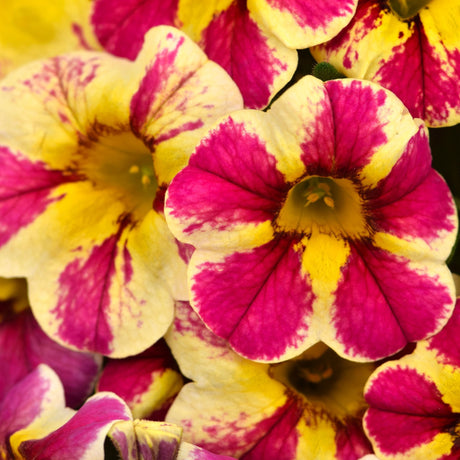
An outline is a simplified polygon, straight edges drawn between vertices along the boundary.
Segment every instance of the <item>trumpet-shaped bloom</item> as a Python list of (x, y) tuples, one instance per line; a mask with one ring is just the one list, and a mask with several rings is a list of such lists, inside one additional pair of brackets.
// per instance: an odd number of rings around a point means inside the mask
[(414, 352), (397, 361), (388, 362), (378, 368), (367, 383), (365, 395), (370, 407), (365, 416), (365, 428), (379, 458), (385, 460), (419, 460), (454, 459), (459, 457), (460, 451), (459, 440), (460, 410), (460, 347), (458, 339), (458, 332), (460, 328), (460, 298), (452, 316), (447, 324), (438, 334), (427, 340), (419, 342)]
[(97, 391), (112, 391), (123, 399), (129, 406), (134, 418), (140, 419), (163, 420), (174, 398), (183, 385), (183, 379), (167, 345), (161, 340), (147, 350), (138, 355), (122, 359), (109, 359), (106, 363), (100, 377), (97, 387)]
[(297, 62), (296, 48), (305, 48), (325, 41), (336, 35), (351, 19), (358, 0), (325, 0), (321, 2), (292, 0), (281, 2), (277, 0), (227, 0), (192, 2), (185, 0), (170, 0), (166, 2), (159, 0), (95, 0), (92, 18), (95, 32), (101, 43), (107, 50), (119, 56), (135, 58), (142, 45), (144, 34), (153, 26), (161, 24), (173, 25), (182, 29), (201, 46), (210, 58), (227, 70), (241, 90), (247, 107), (254, 108), (266, 107), (271, 98), (292, 78)]
[(91, 3), (86, 0), (67, 0), (38, 2), (34, 0), (10, 0), (2, 4), (2, 12), (3, 18), (0, 30), (0, 78), (14, 69), (30, 61), (80, 49), (101, 49), (90, 26)]
[(346, 76), (372, 80), (393, 91), (408, 108), (414, 117), (420, 117), (433, 127), (453, 125), (460, 122), (460, 93), (458, 89), (458, 76), (460, 72), (460, 35), (459, 31), (460, 11), (460, 0), (433, 0), (429, 1), (413, 0), (392, 0), (385, 2), (374, 0), (360, 0), (356, 14), (351, 22), (337, 37), (326, 43), (312, 48), (312, 54), (319, 61), (328, 61)]
[(0, 400), (4, 398), (11, 387), (24, 378), (41, 363), (47, 364), (56, 372), (63, 383), (67, 405), (73, 407), (79, 406), (93, 389), (96, 378), (100, 370), (102, 362), (101, 356), (92, 354), (73, 351), (63, 347), (50, 339), (41, 329), (34, 318), (28, 304), (26, 280), (21, 279), (0, 279), (0, 376)]
[(361, 419), (366, 407), (363, 395), (364, 384), (374, 368), (375, 364), (350, 362), (340, 358), (323, 344), (319, 344), (295, 359), (279, 364), (270, 365), (246, 360), (233, 352), (225, 341), (217, 337), (208, 330), (186, 302), (177, 304), (175, 320), (166, 337), (183, 373), (194, 381), (185, 385), (174, 402), (167, 416), (168, 421), (180, 424), (184, 427), (184, 438), (214, 452), (234, 456), (243, 460), (325, 460), (340, 459), (355, 460), (370, 452), (371, 448), (361, 427)]
[(212, 331), (227, 340), (237, 352), (251, 359), (263, 361), (280, 361), (297, 355), (320, 339), (341, 355), (358, 360), (375, 360), (394, 353), (408, 342), (419, 340), (439, 330), (446, 322), (453, 308), (454, 288), (452, 278), (444, 262), (454, 242), (457, 225), (455, 207), (446, 184), (432, 168), (426, 130), (420, 120), (414, 120), (395, 96), (377, 85), (359, 80), (334, 80), (323, 83), (309, 75), (283, 94), (266, 113), (247, 110), (236, 112), (219, 123), (200, 143), (186, 168), (176, 176), (168, 190), (166, 202), (166, 215), (169, 226), (177, 238), (196, 247), (189, 266), (191, 304)]
[(90, 52), (70, 54), (35, 62), (7, 76), (0, 89), (0, 253), (1, 269), (4, 276), (27, 276), (29, 281), (29, 296), (34, 314), (44, 331), (55, 340), (72, 348), (98, 352), (115, 358), (142, 352), (163, 335), (173, 318), (173, 298), (186, 298), (185, 265), (179, 254), (176, 241), (167, 228), (162, 212), (164, 192), (171, 179), (187, 162), (192, 150), (210, 124), (228, 111), (242, 107), (241, 95), (228, 75), (181, 32), (169, 27), (160, 27), (152, 30), (146, 39), (146, 46), (134, 62), (101, 53)]

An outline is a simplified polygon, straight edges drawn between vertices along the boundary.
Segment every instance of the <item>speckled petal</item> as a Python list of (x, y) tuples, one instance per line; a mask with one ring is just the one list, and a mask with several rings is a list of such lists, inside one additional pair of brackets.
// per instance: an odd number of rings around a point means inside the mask
[(248, 0), (248, 8), (254, 15), (258, 21), (274, 34), (287, 46), (294, 49), (304, 49), (326, 41), (337, 35), (351, 20), (357, 5), (357, 0), (327, 0), (320, 3), (310, 0), (291, 0), (287, 1), (273, 0)]

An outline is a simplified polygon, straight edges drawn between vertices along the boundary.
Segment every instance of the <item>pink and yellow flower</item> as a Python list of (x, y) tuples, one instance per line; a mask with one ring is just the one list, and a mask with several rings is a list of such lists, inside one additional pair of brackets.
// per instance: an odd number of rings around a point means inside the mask
[(377, 0), (360, 0), (353, 20), (338, 36), (326, 43), (312, 48), (312, 55), (319, 61), (328, 61), (346, 76), (371, 80), (394, 92), (408, 108), (414, 117), (421, 117), (430, 126), (436, 127), (453, 125), (460, 122), (460, 93), (458, 89), (458, 76), (460, 72), (460, 0), (454, 0), (392, 0), (385, 2)]
[(444, 263), (453, 245), (457, 227), (455, 206), (446, 184), (432, 168), (426, 129), (421, 121), (413, 119), (402, 104), (392, 93), (370, 82), (348, 79), (322, 82), (309, 75), (281, 95), (268, 112), (239, 111), (219, 122), (199, 144), (187, 167), (176, 176), (168, 190), (166, 208), (168, 225), (177, 238), (196, 247), (188, 268), (192, 306), (214, 333), (228, 340), (235, 351), (250, 359), (271, 362), (284, 360), (300, 354), (320, 339), (341, 355), (356, 360), (375, 360), (394, 353), (410, 342), (422, 339), (438, 331), (447, 321), (454, 306), (454, 287), (451, 275)]
[(221, 0), (194, 2), (186, 0), (170, 0), (166, 2), (157, 0), (95, 0), (92, 21), (97, 37), (105, 48), (116, 55), (134, 59), (141, 47), (144, 35), (151, 27), (161, 24), (173, 25), (180, 28), (199, 44), (209, 57), (227, 70), (241, 90), (247, 107), (260, 108), (267, 106), (270, 100), (290, 79), (295, 71), (297, 60), (296, 48), (305, 48), (325, 41), (336, 35), (351, 19), (358, 0), (324, 0), (320, 2), (292, 0), (287, 1), (271, 0)]
[(210, 332), (186, 302), (180, 302), (176, 307), (176, 318), (166, 337), (182, 371), (192, 382), (185, 385), (174, 402), (167, 416), (168, 421), (184, 426), (184, 439), (217, 453), (234, 456), (243, 460), (327, 460), (340, 459), (355, 460), (372, 451), (361, 426), (362, 416), (366, 407), (363, 395), (364, 384), (376, 365), (368, 363), (357, 363), (344, 360), (322, 344), (318, 344), (297, 358), (280, 364), (270, 364), (258, 363), (242, 358), (231, 350), (227, 343)]
[(105, 53), (85, 52), (70, 54), (32, 63), (8, 75), (3, 81), (0, 90), (0, 249), (1, 269), (3, 276), (28, 276), (30, 301), (36, 319), (47, 334), (60, 343), (72, 348), (97, 352), (115, 357), (121, 357), (142, 352), (163, 335), (173, 319), (173, 298), (187, 298), (184, 261), (180, 257), (176, 242), (167, 228), (162, 211), (164, 192), (172, 177), (186, 164), (193, 149), (209, 126), (218, 117), (242, 106), (241, 94), (228, 75), (179, 30), (163, 26), (152, 30), (146, 38), (145, 46), (134, 63)]
[(430, 460), (459, 458), (460, 452), (460, 348), (458, 338), (460, 327), (460, 298), (455, 310), (447, 325), (438, 334), (427, 340), (419, 342), (414, 352), (397, 361), (388, 362), (378, 368), (367, 383), (365, 396), (370, 407), (365, 416), (365, 428), (379, 458), (383, 460), (416, 460), (421, 459)]

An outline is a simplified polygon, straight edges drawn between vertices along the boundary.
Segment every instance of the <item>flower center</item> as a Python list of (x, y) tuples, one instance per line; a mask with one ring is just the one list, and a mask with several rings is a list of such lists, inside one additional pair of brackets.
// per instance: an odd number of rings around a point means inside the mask
[(349, 361), (340, 357), (331, 349), (320, 342), (296, 358), (280, 363), (271, 365), (269, 371), (271, 376), (282, 383), (288, 388), (302, 398), (309, 404), (313, 404), (328, 412), (332, 416), (342, 419), (346, 417), (355, 415), (365, 407), (363, 388), (368, 378), (377, 366), (372, 363), (358, 363)]
[(429, 4), (431, 0), (389, 0), (389, 4), (392, 11), (403, 20), (409, 19), (417, 15), (419, 11)]
[(123, 132), (104, 136), (84, 147), (82, 153), (81, 170), (92, 182), (96, 189), (110, 190), (114, 198), (124, 203), (126, 211), (134, 214), (136, 218), (142, 218), (151, 208), (158, 186), (153, 166), (152, 155), (146, 146), (130, 132)]
[(277, 218), (276, 223), (278, 230), (285, 232), (292, 232), (306, 234), (311, 234), (315, 228), (323, 233), (332, 233), (339, 236), (345, 236), (358, 238), (367, 236), (369, 232), (363, 208), (363, 201), (351, 180), (317, 176), (310, 176), (293, 186), (290, 190)]

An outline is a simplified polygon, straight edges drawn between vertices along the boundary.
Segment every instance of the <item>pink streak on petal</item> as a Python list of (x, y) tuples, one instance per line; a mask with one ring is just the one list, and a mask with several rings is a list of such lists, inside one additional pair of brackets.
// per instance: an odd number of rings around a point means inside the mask
[(331, 21), (336, 18), (342, 16), (349, 16), (353, 13), (355, 0), (325, 0), (318, 2), (311, 0), (266, 0), (267, 4), (283, 12), (291, 14), (292, 16), (301, 27), (306, 27), (314, 29), (326, 29)]
[(93, 458), (103, 458), (105, 436), (100, 436), (108, 432), (113, 422), (120, 420), (130, 420), (130, 415), (128, 409), (122, 401), (109, 394), (103, 396), (99, 395), (88, 400), (82, 407), (66, 424), (42, 439), (25, 441), (20, 446), (19, 450), (25, 458), (37, 458), (55, 460), (82, 458), (90, 452)]
[(43, 411), (42, 404), (45, 397), (50, 397), (50, 391), (52, 391), (52, 382), (48, 379), (44, 378), (41, 371), (37, 368), (13, 386), (0, 402), (0, 453), (6, 446), (9, 436), (15, 432), (28, 426), (33, 420), (41, 415)]
[(424, 67), (423, 63), (425, 58), (423, 49), (421, 47), (422, 36), (424, 37), (419, 18), (417, 17), (410, 24), (410, 29), (411, 33), (406, 41), (394, 46), (391, 52), (391, 57), (386, 61), (382, 61), (382, 65), (373, 78), (373, 80), (395, 93), (403, 102), (414, 117), (424, 118)]
[[(381, 6), (381, 2), (376, 0), (359, 0), (357, 8), (354, 17), (347, 27), (333, 39), (324, 44), (318, 46), (319, 49), (325, 50), (326, 54), (336, 52), (346, 47), (347, 50), (344, 57), (343, 64), (346, 69), (350, 69), (359, 58), (354, 42), (358, 43), (372, 30), (379, 27), (381, 23), (381, 17), (382, 11)], [(352, 34), (354, 35), (352, 40)]]
[(355, 173), (368, 164), (376, 150), (388, 141), (383, 129), (390, 120), (380, 120), (377, 115), (379, 110), (386, 102), (387, 97), (383, 89), (379, 90), (369, 86), (364, 82), (356, 80), (349, 84), (345, 84), (345, 80), (332, 80), (325, 83), (332, 107), (334, 122), (336, 155), (335, 173), (345, 176)]
[(293, 242), (286, 239), (279, 239), (246, 253), (235, 253), (228, 256), (223, 263), (204, 263), (198, 267), (199, 271), (193, 278), (191, 288), (196, 309), (208, 327), (221, 337), (228, 339), (231, 345), (237, 352), (250, 359), (265, 360), (277, 360), (288, 348), (299, 346), (308, 334), (309, 324), (312, 313), (313, 296), (310, 284), (301, 274), (301, 265), (299, 253), (292, 248)]
[(334, 124), (333, 113), (329, 101), (324, 100), (320, 102), (321, 106), (321, 112), (319, 112), (314, 121), (305, 127), (305, 132), (308, 133), (308, 138), (301, 143), (302, 154), (301, 158), (305, 165), (309, 175), (323, 175), (327, 176), (333, 170), (335, 149), (334, 129)]
[(371, 209), (380, 207), (394, 202), (411, 192), (425, 180), (432, 171), (431, 164), (431, 153), (427, 135), (423, 124), (414, 136), (409, 141), (401, 157), (396, 163), (388, 176), (378, 183), (377, 187), (368, 192), (366, 199)]
[[(108, 293), (112, 282), (116, 275), (115, 260), (118, 251), (117, 243), (123, 230), (128, 224), (128, 220), (124, 218), (117, 233), (107, 238), (99, 246), (94, 246), (88, 258), (84, 260), (77, 258), (66, 267), (59, 277), (60, 294), (57, 305), (51, 312), (59, 321), (58, 335), (65, 342), (82, 350), (89, 350), (108, 355), (112, 350), (113, 334), (109, 317), (114, 313), (109, 310), (112, 301), (116, 301), (118, 299), (111, 299)], [(128, 282), (132, 272), (129, 252), (127, 250), (123, 252), (124, 265), (124, 281)]]
[[(150, 66), (147, 68), (146, 73), (141, 82), (138, 90), (134, 95), (131, 101), (130, 108), (131, 113), (130, 118), (131, 127), (135, 133), (140, 133), (143, 127), (149, 120), (150, 111), (152, 106), (158, 97), (162, 95), (164, 89), (168, 81), (168, 76), (170, 72), (174, 71), (174, 64), (181, 46), (186, 39), (182, 36), (178, 39), (170, 33), (166, 37), (166, 41), (172, 40), (176, 46), (172, 49), (164, 48), (157, 54), (153, 58)], [(180, 82), (176, 85), (179, 87), (194, 73), (192, 72), (183, 75)]]
[(371, 436), (378, 444), (381, 450), (388, 454), (402, 453), (414, 447), (430, 442), (436, 434), (448, 428), (456, 419), (449, 406), (442, 401), (442, 396), (435, 384), (428, 380), (414, 369), (398, 366), (394, 368), (384, 369), (372, 383), (367, 390), (365, 396), (370, 408), (365, 417), (365, 424)]
[(196, 120), (196, 121), (184, 123), (183, 125), (179, 127), (163, 133), (154, 139), (154, 144), (156, 145), (160, 143), (168, 140), (177, 136), (183, 132), (188, 131), (192, 131), (200, 128), (204, 126), (203, 120)]
[(439, 361), (445, 364), (450, 364), (460, 369), (460, 345), (458, 337), (458, 334), (460, 330), (460, 298), (457, 298), (455, 310), (444, 328), (439, 333), (428, 339), (428, 348), (437, 351)]
[(303, 412), (301, 405), (291, 400), (291, 404), (282, 408), (284, 412), (278, 411), (279, 415), (275, 422), (265, 433), (263, 436), (252, 449), (241, 457), (242, 460), (295, 460), (297, 458), (297, 446), (299, 438), (299, 433), (296, 427), (302, 416)]
[(443, 320), (448, 313), (452, 301), (446, 286), (438, 284), (436, 280), (410, 269), (407, 260), (379, 249), (356, 243), (353, 247), (349, 261), (342, 271), (342, 279), (335, 293), (336, 298), (333, 322), (337, 332), (337, 337), (345, 346), (347, 353), (365, 356), (372, 360), (393, 354), (407, 343), (423, 339), (438, 328), (439, 322)]
[(271, 98), (272, 86), (276, 77), (287, 69), (287, 64), (275, 57), (275, 50), (268, 45), (268, 37), (264, 35), (255, 21), (251, 18), (244, 2), (232, 2), (229, 7), (214, 18), (203, 32), (203, 37), (200, 44), (208, 56), (224, 68), (230, 75), (238, 86), (243, 96), (246, 108), (262, 108), (268, 105)]
[(49, 205), (62, 199), (65, 195), (50, 197), (53, 188), (65, 183), (81, 180), (75, 175), (67, 175), (61, 171), (47, 169), (44, 162), (33, 162), (19, 153), (12, 152), (9, 148), (0, 146), (0, 213), (2, 220), (0, 228), (0, 246), (6, 243), (19, 231), (31, 223), (40, 215), (45, 212)]
[(65, 348), (50, 339), (40, 328), (33, 316), (31, 311), (27, 310), (6, 321), (0, 323), (0, 373), (3, 377), (0, 381), (0, 401), (13, 385), (42, 363), (47, 364), (57, 373), (64, 386), (67, 406), (78, 407), (89, 394), (93, 387), (94, 382), (99, 371), (99, 360), (90, 354), (77, 352)]
[(442, 236), (444, 232), (454, 232), (456, 227), (454, 222), (456, 210), (448, 186), (440, 175), (432, 169), (426, 179), (412, 191), (400, 199), (373, 212), (373, 217), (379, 230), (403, 238), (408, 236), (421, 238), (429, 243)]
[(277, 171), (275, 158), (267, 151), (264, 141), (255, 135), (246, 132), (244, 124), (236, 123), (229, 117), (207, 138), (203, 140), (190, 160), (189, 166), (179, 173), (170, 185), (167, 206), (172, 209), (172, 215), (185, 220), (191, 219), (194, 223), (185, 228), (185, 232), (190, 233), (207, 224), (222, 230), (239, 222), (246, 223), (258, 223), (273, 219), (276, 212), (280, 207), (288, 188), (281, 173)]
[(80, 43), (81, 48), (84, 49), (89, 50), (93, 50), (93, 47), (89, 44), (84, 35), (84, 33), (83, 29), (81, 25), (77, 23), (72, 23), (72, 31), (74, 34), (78, 39)]
[(367, 454), (373, 453), (372, 447), (363, 430), (361, 417), (359, 418), (352, 418), (350, 417), (345, 420), (344, 424), (337, 427), (336, 435), (335, 439), (337, 447), (337, 451), (336, 456), (337, 460), (344, 460), (359, 459)]
[(177, 19), (178, 0), (95, 0), (91, 19), (97, 38), (106, 50), (117, 56), (135, 59), (143, 44), (146, 32), (152, 27), (162, 25), (180, 26)]

